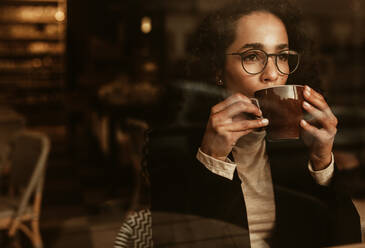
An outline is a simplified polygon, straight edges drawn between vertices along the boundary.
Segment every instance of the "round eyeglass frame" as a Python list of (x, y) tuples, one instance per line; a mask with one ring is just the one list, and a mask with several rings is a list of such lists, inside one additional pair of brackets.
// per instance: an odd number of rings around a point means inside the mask
[[(259, 74), (264, 71), (267, 65), (269, 57), (275, 56), (275, 65), (278, 71), (283, 74), (285, 75), (289, 75), (295, 72), (299, 66), (300, 62), (300, 54), (294, 50), (287, 50), (281, 51), (281, 53), (272, 53), (270, 54), (261, 49), (250, 49), (246, 51), (241, 53), (230, 53), (225, 55), (237, 55), (241, 57), (241, 64), (244, 71), (251, 75), (255, 75)], [(258, 51), (263, 52), (266, 56), (266, 60), (261, 71), (254, 73), (247, 71), (247, 70), (244, 65), (243, 60), (244, 55), (248, 53), (253, 51)], [(282, 52), (286, 52), (285, 51), (291, 52), (296, 54), (298, 57), (297, 65), (296, 66), (292, 71), (288, 73), (282, 72), (279, 68), (277, 60), (278, 56), (282, 55)]]

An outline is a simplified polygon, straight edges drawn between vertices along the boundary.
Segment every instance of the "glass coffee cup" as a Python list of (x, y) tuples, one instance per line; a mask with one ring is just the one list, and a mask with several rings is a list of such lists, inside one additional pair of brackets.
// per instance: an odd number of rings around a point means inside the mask
[(262, 89), (255, 92), (255, 97), (250, 100), (262, 111), (263, 117), (269, 119), (269, 124), (265, 129), (267, 133), (267, 141), (273, 141), (300, 139), (300, 122), (303, 118), (304, 113), (303, 112), (302, 105), (304, 100), (303, 91), (305, 86), (299, 85), (281, 85)]

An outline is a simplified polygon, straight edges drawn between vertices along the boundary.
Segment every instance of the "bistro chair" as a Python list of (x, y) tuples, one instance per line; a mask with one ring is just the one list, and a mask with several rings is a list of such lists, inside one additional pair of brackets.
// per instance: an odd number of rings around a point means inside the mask
[(14, 240), (16, 233), (20, 230), (28, 237), (35, 248), (42, 248), (43, 246), (39, 228), (39, 218), (41, 207), (42, 193), (46, 167), (46, 163), (50, 148), (50, 142), (48, 137), (42, 133), (27, 131), (21, 131), (13, 140), (10, 158), (11, 163), (9, 179), (9, 195), (0, 197), (0, 230), (6, 230), (10, 240)]

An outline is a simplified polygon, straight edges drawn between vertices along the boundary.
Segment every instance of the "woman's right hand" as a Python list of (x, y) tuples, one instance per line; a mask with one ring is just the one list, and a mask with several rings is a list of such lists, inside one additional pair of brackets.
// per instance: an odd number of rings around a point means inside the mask
[(203, 138), (200, 150), (206, 154), (220, 160), (225, 161), (238, 139), (258, 128), (263, 127), (268, 125), (268, 119), (251, 119), (247, 117), (250, 115), (261, 117), (262, 114), (258, 107), (253, 104), (249, 98), (242, 94), (237, 93), (230, 96), (223, 101), (212, 107), (210, 115)]

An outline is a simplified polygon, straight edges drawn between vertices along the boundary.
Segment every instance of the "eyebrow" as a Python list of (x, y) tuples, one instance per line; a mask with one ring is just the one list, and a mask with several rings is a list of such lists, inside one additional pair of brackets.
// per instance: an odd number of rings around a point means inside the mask
[[(240, 51), (247, 48), (262, 49), (264, 48), (264, 45), (261, 43), (249, 43), (247, 44), (246, 44), (241, 47), (240, 47), (239, 51)], [(276, 46), (276, 49), (279, 50), (284, 49), (289, 47), (288, 44), (284, 43), (285, 44), (280, 44)]]

